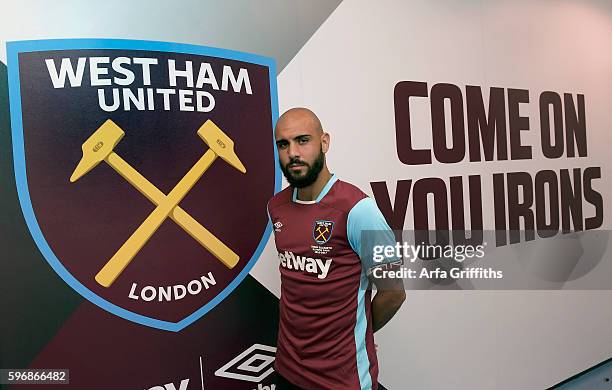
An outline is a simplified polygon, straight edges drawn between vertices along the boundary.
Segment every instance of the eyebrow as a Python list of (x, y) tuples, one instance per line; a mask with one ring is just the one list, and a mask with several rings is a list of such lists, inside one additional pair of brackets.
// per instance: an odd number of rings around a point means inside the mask
[[(298, 140), (300, 139), (312, 137), (312, 135), (310, 134), (303, 134), (293, 137), (293, 140)], [(289, 141), (285, 138), (280, 138), (275, 141), (277, 144), (281, 142), (287, 142)]]

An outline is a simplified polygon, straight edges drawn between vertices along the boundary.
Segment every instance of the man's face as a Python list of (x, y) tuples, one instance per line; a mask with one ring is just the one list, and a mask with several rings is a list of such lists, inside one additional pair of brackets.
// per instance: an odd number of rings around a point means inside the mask
[(313, 122), (310, 118), (300, 115), (294, 115), (289, 117), (284, 118), (278, 122), (275, 133), (277, 146), (279, 155), (279, 162), (284, 175), (291, 186), (298, 188), (303, 188), (313, 183), (317, 178), (325, 163), (325, 156), (324, 154), (327, 150), (327, 143), (326, 136), (315, 127)]

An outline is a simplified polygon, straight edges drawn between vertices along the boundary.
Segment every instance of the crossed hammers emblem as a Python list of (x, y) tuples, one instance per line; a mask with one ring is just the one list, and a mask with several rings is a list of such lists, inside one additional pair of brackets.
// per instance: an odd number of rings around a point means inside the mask
[(231, 269), (237, 264), (240, 257), (179, 206), (181, 201), (211, 165), (219, 157), (241, 172), (246, 174), (246, 169), (234, 151), (234, 142), (218, 127), (209, 119), (196, 132), (210, 148), (204, 154), (181, 179), (167, 196), (118, 155), (113, 150), (125, 134), (121, 128), (109, 119), (92, 134), (82, 145), (83, 156), (69, 180), (73, 183), (100, 163), (104, 161), (152, 202), (158, 205), (96, 275), (95, 280), (104, 287), (109, 287), (127, 266), (164, 221), (169, 217), (175, 222), (226, 266)]
[(325, 240), (328, 238), (324, 235), (327, 233), (329, 233), (329, 228), (327, 227), (324, 228), (326, 229), (322, 231), (320, 226), (316, 229), (319, 234), (315, 239), (317, 241), (321, 239)]

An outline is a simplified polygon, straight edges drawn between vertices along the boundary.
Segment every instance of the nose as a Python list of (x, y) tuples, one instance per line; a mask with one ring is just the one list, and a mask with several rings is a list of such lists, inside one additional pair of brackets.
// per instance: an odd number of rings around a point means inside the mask
[(288, 146), (288, 156), (290, 159), (299, 158), (300, 153), (299, 152), (299, 146), (294, 142), (290, 142)]

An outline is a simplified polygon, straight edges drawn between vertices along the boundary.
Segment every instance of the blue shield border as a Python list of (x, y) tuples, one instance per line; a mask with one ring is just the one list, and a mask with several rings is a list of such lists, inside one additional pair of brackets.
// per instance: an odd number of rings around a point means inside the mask
[[(55, 271), (65, 282), (82, 296), (99, 307), (122, 318), (147, 326), (169, 331), (177, 332), (185, 328), (203, 316), (226, 298), (244, 279), (260, 256), (273, 230), (269, 220), (260, 242), (251, 258), (235, 279), (212, 300), (179, 322), (164, 321), (131, 312), (108, 301), (88, 289), (65, 268), (50, 248), (38, 224), (31, 201), (26, 173), (26, 162), (25, 158), (18, 59), (19, 53), (54, 50), (109, 49), (143, 50), (202, 55), (236, 60), (266, 66), (269, 71), (272, 120), (273, 129), (278, 118), (278, 104), (275, 61), (271, 58), (237, 51), (204, 46), (154, 41), (111, 39), (53, 39), (49, 40), (38, 40), (7, 42), (9, 97), (14, 167), (16, 183), (20, 205), (30, 232), (37, 246), (47, 261)], [(275, 163), (275, 193), (281, 189), (281, 173), (279, 165)], [(274, 159), (278, 162), (278, 153), (274, 145)], [(272, 134), (272, 140), (274, 144), (274, 135)]]
[[(313, 227), (313, 238), (315, 242), (319, 245), (322, 245), (328, 242), (331, 238), (333, 231), (334, 223), (333, 221), (325, 220), (316, 220)], [(331, 223), (331, 227), (328, 238), (320, 243), (316, 238), (316, 226), (317, 228), (319, 222), (327, 223)]]

